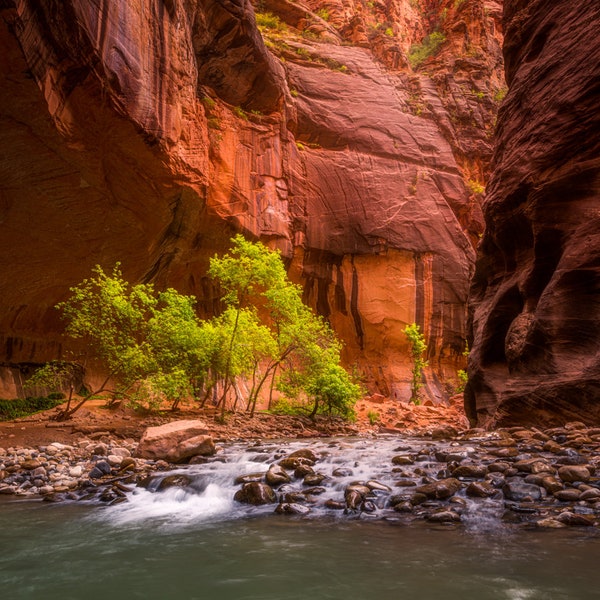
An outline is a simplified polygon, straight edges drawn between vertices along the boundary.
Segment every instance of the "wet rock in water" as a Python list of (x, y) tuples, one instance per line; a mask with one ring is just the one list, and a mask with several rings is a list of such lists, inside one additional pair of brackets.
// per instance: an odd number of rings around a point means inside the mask
[(483, 465), (475, 464), (470, 464), (466, 465), (461, 465), (452, 470), (452, 477), (457, 478), (469, 478), (480, 479), (484, 477), (487, 473), (487, 467)]
[(589, 515), (579, 514), (572, 512), (566, 511), (555, 517), (558, 521), (568, 526), (583, 526), (585, 527), (594, 526), (594, 519), (593, 515)]
[(420, 505), (426, 502), (427, 502), (428, 498), (424, 493), (416, 493), (411, 495), (410, 500), (411, 504), (414, 506)]
[(402, 479), (396, 481), (395, 484), (396, 487), (414, 487), (418, 484), (413, 480), (409, 479)]
[(516, 447), (505, 447), (489, 451), (491, 455), (501, 458), (509, 458), (518, 456), (519, 452)]
[(586, 482), (590, 480), (591, 475), (587, 467), (579, 465), (563, 465), (558, 470), (558, 475), (561, 480), (568, 483), (581, 482)]
[(313, 474), (314, 472), (313, 468), (309, 465), (301, 464), (294, 471), (294, 477), (298, 479), (300, 479), (310, 474)]
[(568, 488), (566, 489), (557, 491), (553, 494), (555, 498), (561, 501), (568, 502), (575, 502), (579, 500), (582, 493), (578, 489), (574, 488)]
[(507, 499), (519, 502), (527, 500), (531, 500), (532, 501), (542, 499), (542, 492), (541, 488), (535, 485), (526, 483), (519, 478), (511, 478), (507, 480), (502, 488), (503, 493)]
[(468, 458), (469, 454), (464, 451), (460, 452), (454, 451), (436, 451), (435, 457), (438, 462), (456, 462), (458, 463)]
[(299, 458), (311, 460), (314, 465), (319, 459), (315, 452), (307, 448), (303, 448), (295, 451), (288, 455), (288, 458)]
[(392, 458), (392, 464), (397, 465), (413, 465), (415, 461), (409, 456), (403, 455), (397, 455)]
[(552, 529), (566, 528), (568, 526), (557, 519), (553, 517), (548, 518), (542, 519), (536, 522), (536, 526), (543, 528)]
[(366, 486), (372, 491), (374, 491), (391, 492), (391, 488), (386, 485), (379, 482), (377, 481), (371, 480), (366, 482)]
[(265, 472), (259, 472), (255, 473), (252, 473), (238, 476), (234, 479), (234, 484), (242, 484), (252, 482), (262, 481), (265, 476)]
[(290, 502), (284, 502), (279, 504), (276, 508), (274, 512), (278, 514), (304, 515), (309, 514), (311, 509), (301, 504)]
[(533, 458), (531, 459), (526, 459), (515, 462), (513, 466), (520, 471), (533, 474), (548, 473), (553, 474), (557, 470), (553, 467), (544, 460), (537, 458)]
[(365, 498), (371, 491), (368, 487), (360, 484), (351, 484), (346, 488), (344, 492), (344, 496), (347, 508), (351, 510), (358, 510), (362, 503)]
[(591, 488), (583, 491), (580, 496), (579, 500), (586, 501), (594, 501), (598, 499), (600, 499), (600, 490), (595, 488)]
[(287, 492), (280, 495), (280, 502), (285, 503), (303, 503), (307, 501), (307, 499), (304, 493), (295, 491)]
[(353, 473), (352, 469), (348, 468), (344, 468), (340, 467), (341, 468), (336, 468), (331, 474), (335, 477), (344, 477), (351, 476), (354, 474)]
[(181, 488), (189, 486), (192, 482), (192, 479), (188, 476), (184, 474), (176, 474), (172, 475), (169, 475), (161, 479), (157, 487), (157, 491), (163, 491), (170, 488), (175, 487)]
[(416, 488), (416, 492), (424, 495), (429, 499), (446, 499), (452, 496), (461, 488), (461, 484), (459, 480), (455, 478), (447, 478), (420, 486)]
[(564, 485), (553, 476), (542, 477), (540, 484), (549, 494), (553, 494), (563, 489)]
[(414, 507), (412, 503), (409, 501), (403, 501), (398, 503), (393, 506), (394, 511), (402, 513), (410, 513), (414, 511)]
[(272, 464), (265, 475), (265, 479), (267, 483), (272, 486), (278, 486), (285, 483), (288, 483), (292, 480), (283, 467), (278, 464)]
[(342, 510), (346, 508), (346, 504), (343, 502), (337, 501), (332, 499), (328, 499), (324, 504), (325, 507), (329, 509), (336, 510)]
[(449, 510), (445, 510), (431, 514), (427, 518), (427, 522), (438, 523), (456, 523), (461, 521), (461, 518), (459, 514), (453, 511)]
[(262, 505), (277, 502), (277, 498), (273, 489), (267, 484), (260, 482), (250, 482), (243, 485), (241, 489), (236, 492), (234, 496), (234, 500), (241, 503), (256, 505)]
[(292, 470), (296, 469), (305, 463), (297, 458), (286, 457), (280, 460), (276, 463), (282, 467), (282, 468)]
[(377, 507), (373, 501), (369, 500), (364, 500), (361, 505), (361, 511), (369, 513), (373, 513), (377, 511)]
[(543, 451), (545, 452), (549, 452), (554, 454), (558, 454), (563, 449), (561, 445), (557, 443), (553, 440), (549, 440), (544, 443), (543, 447)]
[(316, 486), (303, 490), (303, 492), (302, 493), (307, 496), (321, 495), (327, 491), (328, 490), (324, 487), (320, 486)]
[(491, 497), (500, 493), (491, 483), (487, 482), (471, 482), (468, 486), (466, 490), (467, 496), (472, 497), (484, 498)]
[(315, 472), (314, 473), (310, 473), (305, 476), (303, 481), (303, 485), (312, 486), (317, 486), (321, 484), (327, 478), (325, 474)]

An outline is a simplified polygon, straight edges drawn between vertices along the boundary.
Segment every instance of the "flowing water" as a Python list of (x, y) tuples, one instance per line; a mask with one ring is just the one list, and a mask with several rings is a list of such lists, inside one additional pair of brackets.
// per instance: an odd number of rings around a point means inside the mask
[[(190, 486), (157, 492), (140, 488), (130, 495), (129, 502), (111, 506), (82, 503), (49, 504), (35, 501), (12, 501), (0, 503), (0, 595), (5, 599), (84, 600), (108, 599), (299, 600), (405, 599), (410, 600), (583, 600), (600, 598), (600, 569), (596, 566), (600, 541), (595, 529), (529, 530), (501, 523), (499, 505), (493, 501), (473, 502), (459, 526), (435, 526), (416, 521), (409, 524), (378, 509), (378, 516), (328, 511), (317, 501), (307, 517), (272, 514), (274, 506), (251, 507), (234, 503), (235, 476), (264, 470), (271, 461), (302, 446), (299, 441), (252, 448), (228, 445), (214, 462), (177, 469), (192, 478)], [(326, 497), (343, 496), (343, 488), (350, 480), (371, 479), (390, 483), (389, 455), (398, 447), (398, 439), (377, 441), (317, 441), (309, 446), (324, 457), (317, 465), (319, 471), (328, 474), (338, 467), (351, 465), (353, 472), (328, 484)], [(425, 442), (411, 442), (413, 449)], [(428, 468), (424, 460), (419, 468)]]

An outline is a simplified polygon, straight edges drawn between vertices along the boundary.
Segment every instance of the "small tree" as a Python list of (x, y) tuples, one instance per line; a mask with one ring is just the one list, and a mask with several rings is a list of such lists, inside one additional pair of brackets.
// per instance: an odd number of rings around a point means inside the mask
[(419, 325), (413, 323), (406, 326), (403, 331), (407, 337), (411, 348), (411, 355), (413, 363), (411, 383), (411, 401), (415, 404), (420, 404), (419, 391), (423, 386), (423, 376), (424, 368), (428, 366), (428, 361), (423, 358), (427, 350), (427, 346), (424, 335), (421, 333)]
[(84, 341), (85, 352), (81, 360), (94, 359), (106, 373), (105, 380), (72, 408), (68, 405), (58, 418), (68, 418), (93, 396), (110, 390), (114, 396), (128, 395), (137, 406), (148, 400), (149, 408), (155, 408), (165, 399), (172, 400), (174, 409), (181, 399), (191, 393), (195, 381), (205, 375), (214, 349), (203, 344), (208, 338), (194, 312), (195, 299), (170, 289), (157, 295), (151, 284), (131, 285), (124, 280), (118, 263), (109, 276), (97, 265), (93, 271), (94, 275), (72, 288), (70, 298), (57, 305), (67, 323), (66, 332), (69, 336)]
[[(245, 352), (250, 358), (252, 384), (247, 405), (253, 415), (260, 392), (269, 378), (273, 380), (277, 371), (285, 371), (282, 376), (288, 381), (286, 389), (295, 393), (301, 390), (313, 398), (313, 416), (324, 406), (348, 417), (350, 413), (344, 403), (350, 406), (360, 394), (360, 388), (354, 389), (348, 375), (340, 365), (340, 346), (330, 328), (302, 302), (301, 288), (289, 281), (283, 262), (278, 252), (272, 251), (260, 243), (249, 242), (239, 235), (232, 239), (232, 250), (222, 258), (212, 258), (209, 273), (219, 281), (225, 293), (223, 299), (227, 307), (225, 314), (229, 313), (228, 344), (223, 350), (226, 354), (224, 377), (225, 382), (221, 408), (225, 412), (225, 395), (236, 376), (243, 374), (234, 366), (243, 361), (241, 354)], [(247, 317), (249, 308), (262, 325), (251, 324)]]

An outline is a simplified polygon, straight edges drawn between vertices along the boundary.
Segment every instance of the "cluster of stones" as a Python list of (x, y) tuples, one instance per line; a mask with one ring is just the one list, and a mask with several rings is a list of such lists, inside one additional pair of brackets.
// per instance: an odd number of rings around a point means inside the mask
[(119, 502), (125, 500), (128, 492), (132, 489), (128, 484), (135, 484), (140, 474), (170, 467), (166, 462), (133, 457), (138, 442), (131, 439), (118, 441), (99, 431), (96, 435), (79, 439), (72, 445), (53, 443), (35, 448), (22, 448), (18, 447), (0, 448), (0, 494), (24, 497), (41, 497), (48, 501), (79, 500), (99, 500), (105, 502)]
[(354, 481), (345, 486), (342, 498), (323, 498), (333, 480), (352, 475), (352, 468), (335, 468), (329, 476), (313, 469), (319, 457), (309, 449), (299, 450), (270, 465), (267, 471), (239, 477), (235, 482), (242, 485), (235, 495), (235, 501), (255, 505), (277, 503), (275, 513), (307, 515), (312, 506), (388, 518), (399, 513), (412, 520), (421, 519), (436, 523), (460, 523), (472, 510), (474, 504), (490, 500), (498, 507), (505, 522), (534, 523), (539, 527), (598, 526), (600, 518), (600, 477), (596, 476), (600, 459), (600, 429), (588, 428), (583, 423), (569, 423), (565, 427), (546, 430), (515, 428), (501, 429), (491, 434), (477, 429), (467, 431), (445, 444), (427, 443), (417, 451), (409, 444), (395, 448), (398, 453), (391, 458), (391, 481), (384, 483), (376, 480)]

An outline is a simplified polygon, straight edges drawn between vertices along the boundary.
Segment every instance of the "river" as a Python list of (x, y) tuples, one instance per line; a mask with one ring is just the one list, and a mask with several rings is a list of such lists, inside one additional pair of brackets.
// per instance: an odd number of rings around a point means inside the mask
[[(52, 504), (29, 500), (13, 500), (0, 502), (0, 594), (6, 599), (85, 600), (142, 598), (146, 600), (352, 600), (357, 599), (458, 600), (587, 600), (600, 596), (600, 571), (596, 562), (600, 541), (596, 528), (549, 530), (533, 529), (501, 521), (499, 506), (487, 500), (471, 504), (460, 525), (439, 525), (394, 517), (394, 512), (372, 514), (322, 510), (317, 502), (306, 516), (273, 514), (274, 505), (251, 507), (233, 502), (234, 476), (259, 470), (276, 457), (302, 446), (303, 442), (287, 442), (252, 448), (233, 444), (226, 447), (216, 460), (175, 470), (191, 477), (193, 485), (156, 492), (139, 488), (129, 495), (129, 502), (111, 506), (82, 502)], [(318, 469), (323, 472), (352, 463), (352, 472), (347, 478), (387, 481), (391, 471), (381, 457), (389, 455), (398, 441), (315, 442), (310, 445), (323, 456)], [(338, 481), (327, 488), (327, 495), (333, 495), (348, 482)]]

